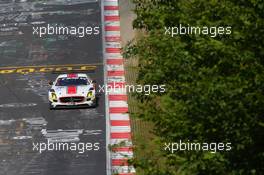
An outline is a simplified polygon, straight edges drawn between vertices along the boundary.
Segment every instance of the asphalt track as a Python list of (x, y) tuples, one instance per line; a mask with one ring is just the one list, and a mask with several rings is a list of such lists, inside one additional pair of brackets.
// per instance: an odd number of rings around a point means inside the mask
[[(64, 70), (62, 67), (66, 67), (65, 70), (74, 69), (81, 69), (82, 66), (92, 67), (93, 72), (89, 72), (90, 77), (96, 80), (98, 84), (103, 84), (103, 60), (101, 35), (93, 35), (82, 38), (71, 36), (58, 36), (54, 35), (41, 38), (32, 35), (32, 27), (38, 24), (45, 25), (49, 23), (54, 23), (72, 26), (84, 26), (88, 25), (101, 26), (101, 11), (100, 2), (96, 2), (88, 0), (70, 1), (66, 3), (62, 0), (38, 1), (25, 1), (21, 2), (12, 0), (0, 0), (0, 175), (106, 175), (105, 120), (105, 108), (104, 95), (101, 94), (97, 108), (91, 109), (55, 110), (51, 112), (48, 108), (48, 103), (47, 94), (49, 87), (48, 82), (55, 79), (57, 75), (50, 72), (54, 69)], [(99, 143), (101, 148), (97, 151), (85, 151), (83, 154), (76, 151), (46, 151), (40, 154), (35, 150), (33, 150), (32, 142), (46, 142), (47, 139), (65, 142)]]

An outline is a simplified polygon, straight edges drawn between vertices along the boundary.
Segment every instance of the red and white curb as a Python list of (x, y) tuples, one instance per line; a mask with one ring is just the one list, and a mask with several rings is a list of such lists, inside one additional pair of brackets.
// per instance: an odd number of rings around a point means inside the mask
[(108, 86), (119, 86), (114, 90), (109, 92), (106, 96), (106, 105), (107, 109), (106, 110), (108, 119), (107, 120), (109, 128), (109, 143), (111, 148), (110, 155), (111, 170), (111, 174), (116, 175), (135, 175), (135, 171), (134, 167), (130, 166), (128, 162), (129, 159), (133, 158), (133, 154), (131, 136), (131, 132), (130, 119), (128, 113), (128, 109), (127, 96), (126, 92), (124, 88), (120, 88), (120, 86), (125, 85), (125, 74), (122, 54), (121, 53), (121, 39), (120, 28), (119, 5), (118, 0), (103, 0), (103, 10), (102, 14), (103, 14), (104, 51), (105, 65), (106, 63), (105, 72), (106, 78), (105, 80)]

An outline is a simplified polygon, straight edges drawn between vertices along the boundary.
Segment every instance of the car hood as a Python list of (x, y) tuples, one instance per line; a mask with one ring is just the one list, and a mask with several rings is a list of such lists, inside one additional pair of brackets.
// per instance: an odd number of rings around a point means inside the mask
[(90, 88), (94, 86), (91, 85), (87, 85), (83, 86), (54, 86), (53, 88), (55, 92), (58, 97), (73, 96), (86, 96)]

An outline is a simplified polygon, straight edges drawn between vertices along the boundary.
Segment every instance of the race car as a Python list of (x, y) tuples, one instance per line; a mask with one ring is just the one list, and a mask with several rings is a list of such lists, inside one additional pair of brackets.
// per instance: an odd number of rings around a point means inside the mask
[(50, 82), (51, 88), (49, 91), (48, 96), (50, 104), (50, 109), (53, 109), (61, 107), (95, 107), (96, 105), (96, 100), (95, 81), (92, 81), (86, 74), (80, 73), (72, 73), (70, 74), (62, 74), (58, 76), (54, 82)]

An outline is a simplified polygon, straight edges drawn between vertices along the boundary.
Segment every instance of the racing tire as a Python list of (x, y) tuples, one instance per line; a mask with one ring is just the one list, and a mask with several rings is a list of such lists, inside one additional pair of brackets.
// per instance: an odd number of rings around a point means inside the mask
[(96, 108), (97, 106), (97, 99), (95, 99), (94, 98), (93, 103), (91, 106), (92, 108)]
[(51, 103), (50, 101), (49, 105), (49, 109), (52, 110), (54, 110), (55, 109)]

